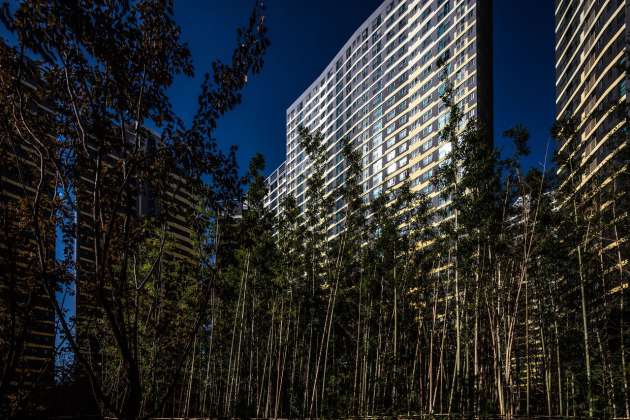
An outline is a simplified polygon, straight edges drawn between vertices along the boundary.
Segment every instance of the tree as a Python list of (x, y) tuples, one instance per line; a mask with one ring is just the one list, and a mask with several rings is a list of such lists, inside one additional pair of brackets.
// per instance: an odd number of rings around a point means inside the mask
[[(207, 271), (207, 256), (197, 255), (175, 262), (168, 256), (169, 236), (165, 213), (138, 217), (137, 197), (149, 190), (160, 204), (170, 203), (180, 180), (195, 196), (206, 198), (205, 208), (218, 208), (225, 193), (236, 189), (228, 183), (232, 171), (229, 159), (218, 150), (213, 134), (220, 116), (239, 105), (248, 74), (260, 72), (267, 43), (261, 4), (257, 3), (246, 27), (239, 30), (236, 48), (229, 65), (216, 61), (202, 84), (198, 110), (189, 129), (173, 112), (166, 91), (177, 75), (192, 76), (193, 68), (189, 50), (181, 40), (172, 1), (84, 2), (78, 5), (46, 1), (28, 2), (3, 6), (2, 23), (17, 37), (17, 45), (2, 44), (2, 61), (10, 64), (0, 69), (5, 109), (9, 111), (8, 123), (3, 125), (3, 137), (32, 149), (36, 166), (35, 199), (29, 200), (30, 213), (27, 224), (39, 257), (32, 270), (62, 325), (62, 334), (70, 342), (78, 364), (88, 381), (100, 412), (130, 419), (161, 413), (171, 401), (198, 332), (205, 320), (213, 275)], [(61, 271), (48, 253), (47, 238), (41, 228), (44, 221), (41, 196), (55, 195), (53, 214), (70, 208), (79, 223), (65, 231), (76, 229), (81, 246), (86, 248), (88, 257), (77, 262), (79, 292), (89, 296), (90, 322), (98, 318), (98, 325), (85, 326), (78, 322), (78, 338), (74, 337), (55, 297), (54, 275)], [(179, 310), (187, 306), (187, 317), (178, 317), (162, 325), (166, 313)], [(148, 381), (144, 380), (154, 366), (165, 367)], [(103, 332), (98, 340), (82, 340), (94, 336), (94, 327)], [(147, 125), (162, 131), (159, 137), (148, 132)], [(200, 240), (207, 233), (204, 229), (193, 233)], [(55, 185), (44, 182), (50, 175)], [(167, 311), (156, 316), (156, 309)]]

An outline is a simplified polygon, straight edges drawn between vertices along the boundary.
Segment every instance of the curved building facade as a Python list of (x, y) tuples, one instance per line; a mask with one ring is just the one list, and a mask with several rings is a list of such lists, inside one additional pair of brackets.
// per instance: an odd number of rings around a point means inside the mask
[[(413, 189), (432, 195), (436, 205), (438, 200), (430, 182), (436, 166), (451, 148), (440, 140), (440, 130), (448, 121), (448, 110), (444, 107), (441, 96), (446, 86), (442, 76), (446, 68), (458, 102), (467, 119), (477, 118), (492, 129), (492, 0), (387, 0), (362, 24), (320, 75), (289, 107), (286, 114), (286, 160), (268, 179), (269, 192), (266, 202), (267, 207), (278, 213), (284, 196), (292, 194), (302, 210), (306, 199), (306, 182), (309, 172), (309, 158), (300, 146), (298, 127), (302, 126), (322, 133), (327, 151), (325, 179), (327, 194), (332, 194), (344, 181), (345, 164), (342, 154), (344, 138), (361, 153), (363, 171), (362, 182), (364, 202), (369, 202), (387, 190), (392, 190), (408, 179)], [(333, 236), (343, 230), (343, 217), (335, 217), (328, 233)], [(344, 207), (340, 197), (334, 197), (338, 211)]]

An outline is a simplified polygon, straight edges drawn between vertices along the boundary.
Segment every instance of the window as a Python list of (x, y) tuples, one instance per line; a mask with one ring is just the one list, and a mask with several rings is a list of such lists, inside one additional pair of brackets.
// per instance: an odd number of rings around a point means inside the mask
[(447, 84), (443, 83), (438, 87), (438, 89), (437, 91), (439, 96), (443, 96), (445, 94), (446, 90), (446, 85)]
[(438, 118), (438, 129), (440, 129), (440, 130), (446, 126), (448, 122), (449, 116), (449, 114), (447, 113), (442, 115)]

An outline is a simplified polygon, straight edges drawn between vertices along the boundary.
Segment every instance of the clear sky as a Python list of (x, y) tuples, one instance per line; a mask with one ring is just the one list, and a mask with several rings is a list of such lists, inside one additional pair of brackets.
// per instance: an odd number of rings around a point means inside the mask
[[(322, 71), (357, 28), (384, 0), (266, 0), (267, 22), (271, 43), (262, 74), (251, 79), (245, 92), (243, 104), (221, 121), (217, 136), (220, 144), (227, 148), (231, 143), (239, 146), (239, 162), (244, 169), (250, 157), (257, 152), (263, 153), (267, 161), (267, 173), (271, 172), (285, 158), (285, 110), (311, 83)], [(532, 136), (532, 156), (524, 162), (527, 167), (538, 166), (544, 160), (550, 129), (554, 119), (554, 15), (553, 0), (494, 0), (494, 36), (495, 144), (502, 148), (501, 132), (517, 123), (522, 123), (530, 129)], [(175, 108), (188, 121), (195, 109), (199, 81), (213, 58), (217, 57), (228, 60), (235, 41), (235, 28), (246, 21), (254, 0), (188, 0), (176, 2), (176, 17), (183, 30), (183, 36), (191, 48), (197, 72), (194, 80), (178, 80), (170, 92)]]

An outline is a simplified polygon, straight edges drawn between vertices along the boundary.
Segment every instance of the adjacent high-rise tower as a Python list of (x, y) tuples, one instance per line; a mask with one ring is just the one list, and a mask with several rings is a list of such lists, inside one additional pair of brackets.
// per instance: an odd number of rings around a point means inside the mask
[(626, 102), (626, 75), (624, 60), (627, 53), (628, 27), (627, 23), (629, 0), (556, 0), (556, 50), (556, 115), (559, 120), (575, 118), (577, 125), (576, 141), (568, 141), (560, 145), (560, 152), (572, 157), (572, 167), (561, 165), (558, 169), (559, 175), (565, 178), (571, 173), (580, 172), (574, 191), (581, 194), (605, 184), (609, 173), (610, 165), (623, 147), (620, 134), (626, 118), (624, 112), (611, 112), (616, 105)]
[[(450, 146), (440, 141), (440, 130), (448, 121), (448, 111), (442, 103), (441, 94), (446, 87), (442, 77), (446, 69), (453, 84), (456, 99), (466, 118), (476, 118), (492, 128), (492, 0), (390, 0), (383, 3), (357, 30), (316, 80), (287, 110), (286, 161), (268, 178), (269, 192), (266, 202), (267, 207), (278, 212), (284, 195), (292, 194), (302, 210), (305, 200), (305, 185), (309, 172), (309, 159), (300, 146), (298, 126), (322, 132), (327, 150), (327, 163), (324, 177), (328, 194), (344, 182), (344, 167), (342, 151), (343, 138), (360, 150), (363, 172), (362, 181), (364, 201), (369, 201), (409, 179), (414, 190), (436, 195), (430, 182), (436, 165), (450, 151)], [(343, 229), (343, 218), (339, 217), (337, 223), (329, 228), (329, 234), (334, 235)]]
[(587, 218), (591, 227), (587, 236), (588, 246), (599, 255), (603, 288), (611, 296), (621, 295), (628, 286), (627, 273), (630, 251), (628, 218), (630, 182), (628, 164), (630, 154), (628, 147), (628, 98), (627, 91), (630, 0), (556, 0), (556, 94), (557, 118), (561, 121), (572, 121), (559, 146), (560, 163), (558, 168), (561, 190), (567, 192), (579, 209), (579, 213)]

